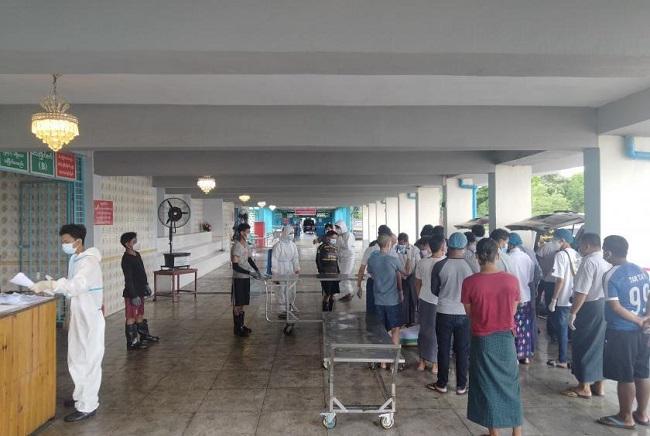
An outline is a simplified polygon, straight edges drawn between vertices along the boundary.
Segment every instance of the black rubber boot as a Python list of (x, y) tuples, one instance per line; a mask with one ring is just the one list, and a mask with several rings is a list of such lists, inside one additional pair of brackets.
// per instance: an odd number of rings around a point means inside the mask
[(322, 304), (322, 311), (325, 312), (329, 311), (329, 303), (326, 301), (325, 300)]
[(145, 318), (141, 323), (136, 323), (137, 329), (138, 334), (139, 332), (140, 341), (144, 343), (149, 342), (159, 342), (160, 338), (158, 336), (154, 336), (150, 334), (147, 321)]
[(327, 309), (330, 313), (333, 310), (334, 302), (333, 298), (332, 300), (331, 298), (328, 303), (328, 309)]
[(249, 332), (244, 329), (243, 326), (243, 317), (241, 313), (237, 315), (236, 316), (233, 312), (234, 323), (235, 323), (234, 329), (234, 333), (236, 336), (243, 337), (247, 337), (249, 336)]
[(138, 335), (137, 326), (134, 324), (130, 325), (125, 325), (125, 333), (127, 344), (127, 350), (145, 349), (148, 347), (140, 341)]
[(246, 326), (244, 321), (245, 319), (245, 312), (241, 312), (240, 314), (241, 320), (241, 325), (242, 329), (248, 333), (248, 334), (252, 333), (252, 330)]

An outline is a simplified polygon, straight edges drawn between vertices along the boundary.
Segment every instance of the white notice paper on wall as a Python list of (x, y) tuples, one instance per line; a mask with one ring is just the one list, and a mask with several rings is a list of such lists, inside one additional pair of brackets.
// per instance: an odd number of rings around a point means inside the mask
[(20, 272), (14, 276), (9, 282), (18, 286), (28, 287), (28, 288), (34, 285), (34, 282), (30, 279), (24, 274), (25, 273)]

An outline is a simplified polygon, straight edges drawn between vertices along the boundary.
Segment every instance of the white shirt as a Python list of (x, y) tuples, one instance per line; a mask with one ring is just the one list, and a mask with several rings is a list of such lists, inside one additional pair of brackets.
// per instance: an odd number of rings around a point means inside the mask
[(539, 263), (542, 270), (543, 277), (542, 280), (546, 282), (555, 282), (555, 277), (553, 277), (553, 267), (555, 254), (560, 250), (560, 247), (558, 241), (553, 240), (546, 243), (539, 248), (536, 253), (539, 259)]
[(531, 292), (529, 284), (533, 282), (534, 278), (534, 265), (528, 254), (527, 254), (519, 248), (515, 247), (509, 253), (509, 259), (510, 273), (516, 276), (519, 282), (520, 296), (520, 303), (528, 303), (531, 299)]
[(433, 268), (436, 263), (445, 258), (443, 257), (438, 258), (428, 257), (427, 258), (423, 258), (418, 261), (415, 271), (415, 275), (416, 279), (421, 280), (421, 285), (419, 298), (428, 303), (438, 305), (438, 297), (433, 294), (431, 290), (431, 277)]
[(412, 273), (415, 269), (417, 263), (420, 258), (420, 254), (418, 249), (409, 243), (406, 247), (406, 253), (402, 254), (398, 252), (399, 246), (392, 247), (400, 261), (402, 271), (406, 271), (406, 264), (408, 260), (411, 268), (410, 272)]
[(585, 302), (594, 301), (604, 298), (603, 277), (612, 266), (603, 259), (602, 251), (597, 251), (582, 258), (581, 264), (577, 271), (574, 283), (574, 292), (587, 295)]
[(569, 247), (557, 252), (554, 259), (554, 263), (552, 275), (556, 278), (563, 279), (562, 287), (558, 296), (557, 306), (564, 307), (570, 307), (571, 305), (570, 298), (573, 292), (574, 276), (578, 269), (579, 265), (579, 260), (577, 252), (573, 248)]

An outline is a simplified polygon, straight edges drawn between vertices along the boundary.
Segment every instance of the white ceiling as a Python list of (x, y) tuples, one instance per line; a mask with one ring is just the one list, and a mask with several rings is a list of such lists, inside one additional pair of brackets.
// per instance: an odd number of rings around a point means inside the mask
[[(288, 106), (293, 105), (358, 106), (558, 106), (596, 107), (650, 87), (650, 77), (605, 78), (549, 77), (514, 77), (390, 75), (198, 75), (73, 74), (63, 76), (59, 81), (59, 93), (73, 104), (143, 104)], [(0, 104), (37, 104), (49, 91), (51, 77), (38, 74), (0, 74)]]

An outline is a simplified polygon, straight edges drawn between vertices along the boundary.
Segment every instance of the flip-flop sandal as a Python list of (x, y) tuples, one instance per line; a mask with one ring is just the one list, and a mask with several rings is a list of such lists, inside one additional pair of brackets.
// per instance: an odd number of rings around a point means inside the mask
[(616, 415), (612, 415), (599, 418), (597, 421), (600, 424), (611, 427), (624, 429), (631, 430), (635, 429), (635, 425), (627, 425)]
[(590, 399), (591, 397), (590, 395), (586, 395), (580, 394), (574, 390), (570, 389), (568, 390), (562, 391), (561, 394), (567, 397), (572, 398)]
[(447, 388), (442, 388), (438, 387), (436, 383), (430, 383), (425, 386), (426, 388), (442, 394), (446, 394), (447, 392)]
[(636, 412), (633, 412), (633, 418), (636, 423), (642, 426), (650, 426), (650, 420), (643, 421), (637, 418), (637, 416)]

